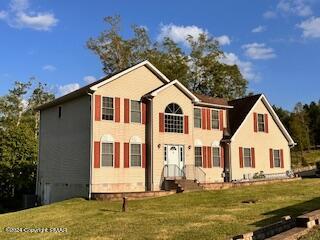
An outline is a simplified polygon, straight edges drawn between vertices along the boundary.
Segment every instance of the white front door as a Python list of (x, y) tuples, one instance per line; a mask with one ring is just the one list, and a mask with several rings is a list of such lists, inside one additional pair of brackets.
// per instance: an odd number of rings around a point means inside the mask
[(164, 146), (164, 152), (165, 150), (164, 157), (164, 165), (167, 165), (167, 177), (172, 177), (181, 176), (183, 175), (184, 159), (184, 146), (182, 145), (169, 145), (169, 144)]

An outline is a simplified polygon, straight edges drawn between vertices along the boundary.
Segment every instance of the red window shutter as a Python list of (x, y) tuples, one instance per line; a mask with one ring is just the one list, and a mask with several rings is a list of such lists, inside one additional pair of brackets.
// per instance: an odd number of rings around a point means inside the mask
[(115, 168), (119, 168), (120, 166), (120, 142), (115, 142)]
[(129, 123), (130, 122), (129, 118), (130, 114), (129, 115), (130, 109), (130, 104), (129, 106), (130, 102), (129, 99), (124, 99), (124, 121), (125, 123)]
[(274, 167), (273, 162), (273, 149), (269, 149), (269, 154), (270, 168), (273, 168)]
[(212, 168), (212, 148), (209, 146), (207, 146), (207, 164), (208, 162), (207, 166), (208, 168)]
[(146, 124), (146, 103), (142, 103), (142, 124)]
[(268, 133), (269, 131), (268, 126), (269, 128), (268, 123), (268, 114), (263, 115), (265, 116), (264, 120), (265, 118), (265, 132)]
[(159, 132), (164, 132), (164, 113), (159, 113)]
[(224, 123), (223, 110), (220, 110), (219, 115), (219, 121), (220, 131), (223, 131)]
[(224, 153), (224, 149), (221, 145), (220, 150), (221, 153), (219, 154), (221, 155), (220, 162), (220, 167), (223, 168), (224, 168), (225, 157)]
[(257, 132), (257, 113), (254, 112), (253, 114), (254, 128), (254, 132)]
[(115, 122), (120, 122), (120, 98), (116, 97), (115, 98)]
[(142, 144), (142, 168), (145, 168), (146, 164), (146, 144), (144, 144), (146, 143)]
[(251, 155), (252, 159), (252, 168), (255, 168), (255, 149), (253, 148), (251, 148), (251, 153), (252, 157)]
[(281, 160), (280, 165), (281, 163), (281, 168), (284, 168), (284, 158), (283, 149), (281, 149), (280, 152), (280, 162)]
[(129, 168), (129, 143), (124, 143), (124, 168)]
[(101, 96), (99, 95), (95, 95), (95, 121), (100, 121), (101, 119)]
[(243, 148), (241, 147), (239, 147), (239, 154), (240, 168), (243, 168)]
[(203, 146), (202, 148), (203, 166), (205, 168), (207, 168), (207, 155), (206, 152), (207, 154), (206, 150), (206, 146)]
[(207, 129), (206, 122), (207, 124), (206, 113), (206, 109), (202, 108), (202, 129)]
[(96, 142), (95, 140), (94, 145), (94, 168), (100, 168), (100, 142)]
[(189, 134), (189, 127), (188, 116), (184, 116), (184, 132), (185, 134)]
[(210, 130), (211, 130), (211, 110), (209, 109), (207, 109), (207, 129)]

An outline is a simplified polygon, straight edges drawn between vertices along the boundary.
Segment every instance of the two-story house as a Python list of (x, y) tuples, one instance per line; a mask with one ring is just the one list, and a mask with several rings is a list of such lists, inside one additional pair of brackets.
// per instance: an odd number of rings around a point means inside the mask
[(137, 192), (161, 190), (165, 179), (182, 177), (208, 183), (238, 180), (252, 178), (254, 174), (262, 171), (266, 174), (285, 174), (290, 168), (290, 149), (294, 142), (275, 113), (265, 96), (261, 94), (231, 101), (209, 97), (192, 93), (177, 80), (171, 81), (149, 62), (145, 61), (111, 76), (106, 77), (39, 107), (40, 113), (40, 134), (37, 194), (44, 204), (74, 197), (90, 197), (94, 193)]

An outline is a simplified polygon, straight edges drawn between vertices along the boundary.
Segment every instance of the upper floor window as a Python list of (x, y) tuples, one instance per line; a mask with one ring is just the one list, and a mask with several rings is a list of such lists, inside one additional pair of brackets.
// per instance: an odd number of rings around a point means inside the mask
[(141, 123), (141, 103), (138, 101), (131, 100), (131, 122), (137, 123)]
[(113, 143), (106, 143), (102, 142), (101, 147), (101, 166), (112, 167), (113, 165), (114, 154), (113, 149)]
[(195, 147), (195, 166), (198, 167), (202, 167), (202, 147)]
[(194, 127), (197, 128), (201, 128), (201, 109), (199, 108), (194, 108)]
[(131, 166), (134, 167), (134, 166), (141, 167), (141, 144), (130, 144), (130, 150), (131, 148), (130, 152)]
[(244, 163), (244, 167), (252, 167), (252, 157), (251, 148), (244, 148), (243, 151)]
[(277, 167), (281, 167), (280, 151), (281, 150), (273, 150), (273, 161), (274, 163), (273, 162), (274, 165), (272, 166)]
[(113, 120), (114, 118), (114, 103), (113, 98), (109, 97), (103, 97), (102, 100), (102, 119), (105, 120)]
[(219, 111), (217, 110), (212, 110), (211, 113), (211, 125), (212, 129), (219, 129)]
[(213, 155), (212, 153), (213, 159), (213, 166), (216, 167), (220, 167), (220, 148), (218, 147), (214, 147), (212, 148), (213, 152)]
[(172, 132), (179, 133), (183, 133), (183, 114), (182, 110), (179, 105), (178, 105), (174, 103), (171, 103), (166, 107), (165, 112), (165, 132)]
[(258, 131), (261, 132), (265, 132), (265, 123), (264, 114), (257, 114), (258, 116), (258, 120), (257, 118), (258, 122)]

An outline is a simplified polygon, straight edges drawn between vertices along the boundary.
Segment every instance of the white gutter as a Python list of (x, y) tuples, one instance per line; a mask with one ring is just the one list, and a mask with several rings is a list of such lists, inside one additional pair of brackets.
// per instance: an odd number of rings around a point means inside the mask
[(211, 107), (226, 108), (230, 109), (234, 108), (233, 106), (229, 106), (217, 104), (214, 104), (202, 102), (198, 102), (194, 104), (196, 105), (207, 106)]

